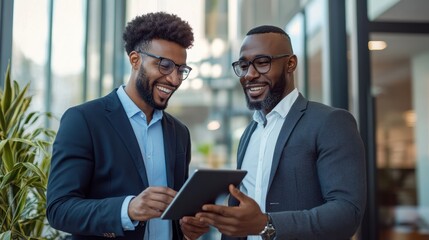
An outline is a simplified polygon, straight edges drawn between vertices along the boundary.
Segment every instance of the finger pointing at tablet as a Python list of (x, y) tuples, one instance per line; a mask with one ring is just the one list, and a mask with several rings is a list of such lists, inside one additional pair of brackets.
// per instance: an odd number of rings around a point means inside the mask
[(132, 199), (129, 205), (128, 210), (128, 214), (132, 221), (146, 221), (150, 219), (160, 217), (163, 212), (167, 207), (176, 195), (176, 191), (170, 188), (166, 187), (148, 187), (136, 197)]

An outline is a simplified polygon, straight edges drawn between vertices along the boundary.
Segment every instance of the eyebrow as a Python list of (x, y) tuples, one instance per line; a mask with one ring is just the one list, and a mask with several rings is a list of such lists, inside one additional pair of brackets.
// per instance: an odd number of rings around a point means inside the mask
[[(269, 57), (273, 55), (265, 54), (258, 54), (256, 55), (251, 58), (252, 60), (258, 57), (264, 57), (268, 56)], [(239, 60), (244, 60), (249, 59), (243, 56), (238, 59)]]

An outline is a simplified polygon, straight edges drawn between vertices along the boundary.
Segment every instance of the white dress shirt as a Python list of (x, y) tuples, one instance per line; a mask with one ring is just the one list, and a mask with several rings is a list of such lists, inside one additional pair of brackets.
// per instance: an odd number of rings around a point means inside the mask
[[(281, 129), (288, 113), (299, 94), (296, 88), (279, 102), (272, 111), (265, 116), (262, 111), (254, 111), (253, 120), (257, 122), (257, 126), (250, 139), (243, 161), (241, 168), (248, 171), (248, 172), (243, 181), (241, 190), (258, 203), (262, 211), (266, 212), (266, 198), (271, 169), (272, 165), (272, 161), (276, 143)], [(248, 236), (248, 240), (260, 240), (261, 236)]]

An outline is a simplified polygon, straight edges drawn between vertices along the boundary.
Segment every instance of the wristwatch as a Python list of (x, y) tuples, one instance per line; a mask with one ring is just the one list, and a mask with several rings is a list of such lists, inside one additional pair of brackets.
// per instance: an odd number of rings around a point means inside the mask
[(261, 236), (262, 240), (273, 240), (275, 238), (276, 232), (276, 231), (272, 222), (272, 220), (270, 214), (266, 213), (265, 214), (267, 215), (268, 219), (267, 223), (265, 227), (259, 234)]

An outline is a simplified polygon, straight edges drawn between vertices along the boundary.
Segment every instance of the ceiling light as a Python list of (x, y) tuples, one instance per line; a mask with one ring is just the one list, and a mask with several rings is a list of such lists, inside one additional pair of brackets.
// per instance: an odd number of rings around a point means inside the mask
[(207, 129), (211, 131), (214, 131), (220, 128), (221, 126), (220, 122), (217, 120), (214, 120), (210, 121), (207, 125)]
[(413, 110), (409, 110), (404, 112), (404, 118), (407, 126), (410, 127), (414, 127), (416, 123), (417, 117), (414, 111)]
[(370, 41), (369, 40), (368, 45), (369, 50), (383, 50), (387, 47), (387, 43), (384, 41)]

